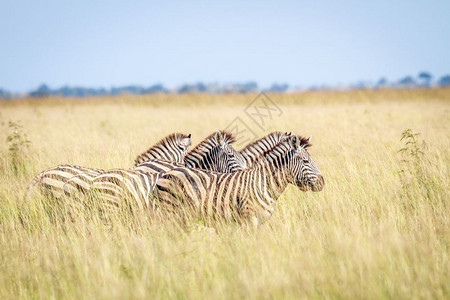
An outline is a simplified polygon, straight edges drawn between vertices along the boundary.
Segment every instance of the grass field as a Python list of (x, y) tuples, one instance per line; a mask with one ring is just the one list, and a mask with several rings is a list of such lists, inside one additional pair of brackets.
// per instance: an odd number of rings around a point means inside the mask
[[(257, 95), (162, 95), (83, 99), (27, 99), (0, 103), (0, 299), (33, 298), (107, 298), (188, 298), (192, 299), (255, 298), (344, 298), (445, 299), (450, 297), (450, 169), (450, 89), (395, 91), (312, 92), (299, 94), (269, 95), (282, 111), (259, 128), (243, 111)], [(81, 216), (72, 220), (52, 217), (44, 199), (23, 200), (27, 184), (39, 171), (58, 164), (69, 163), (102, 168), (131, 167), (135, 157), (165, 135), (177, 131), (193, 134), (193, 145), (213, 131), (227, 127), (237, 116), (259, 136), (278, 130), (312, 137), (310, 153), (324, 176), (326, 184), (322, 193), (301, 192), (291, 185), (282, 195), (272, 218), (256, 230), (241, 229), (235, 224), (219, 224), (213, 229), (206, 228), (196, 221), (184, 228), (169, 220), (149, 220), (143, 213), (131, 218), (118, 218), (111, 224), (103, 224), (98, 218)], [(418, 135), (400, 140), (406, 128)], [(9, 121), (21, 124), (16, 134)], [(409, 140), (406, 152), (399, 152)], [(28, 147), (20, 142), (30, 140)]]

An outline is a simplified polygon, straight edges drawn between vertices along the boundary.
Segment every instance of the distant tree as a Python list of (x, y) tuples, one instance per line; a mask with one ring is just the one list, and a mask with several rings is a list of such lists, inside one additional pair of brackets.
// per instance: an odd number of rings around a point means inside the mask
[(428, 87), (430, 84), (433, 76), (428, 72), (421, 72), (418, 74), (418, 78), (422, 81), (424, 86)]
[(145, 89), (139, 86), (131, 85), (129, 86), (127, 86), (119, 88), (119, 93), (124, 94), (143, 94), (144, 90)]
[(64, 86), (60, 88), (59, 88), (57, 92), (59, 96), (60, 95), (65, 97), (67, 96), (71, 96), (71, 88), (68, 86)]
[(186, 84), (180, 87), (177, 91), (179, 93), (200, 93), (209, 92), (208, 87), (208, 86), (201, 82), (194, 84)]
[(179, 93), (188, 93), (195, 92), (195, 88), (194, 85), (185, 84), (181, 86), (177, 91)]
[(287, 84), (278, 84), (274, 83), (268, 90), (270, 92), (275, 92), (282, 93), (286, 91), (289, 87), (289, 85)]
[(0, 99), (8, 99), (12, 97), (12, 94), (6, 90), (0, 88)]
[(439, 79), (438, 84), (441, 86), (450, 86), (450, 75), (445, 75), (443, 76)]
[(195, 87), (197, 92), (206, 92), (207, 90), (207, 88), (205, 84), (201, 82), (200, 82), (198, 83), (197, 83)]
[(376, 87), (385, 87), (388, 83), (387, 79), (383, 77), (381, 78), (380, 78), (376, 84)]
[(351, 87), (351, 88), (356, 89), (366, 89), (370, 86), (366, 83), (367, 82), (361, 81), (357, 82), (356, 84), (352, 84)]
[(255, 82), (251, 81), (246, 83), (245, 83), (241, 85), (241, 92), (245, 93), (248, 92), (253, 92), (257, 91), (258, 87), (258, 84)]
[(414, 79), (410, 76), (407, 76), (403, 78), (398, 81), (398, 84), (404, 87), (412, 87), (416, 84), (415, 83)]
[(49, 87), (45, 84), (41, 84), (36, 90), (29, 93), (29, 96), (32, 97), (47, 97), (51, 95), (52, 93), (52, 92)]
[(249, 82), (241, 83), (236, 83), (226, 86), (225, 85), (222, 89), (222, 92), (229, 93), (241, 93), (256, 92), (258, 89), (258, 85), (256, 82), (250, 81)]
[(144, 93), (167, 93), (167, 89), (161, 84), (154, 84), (154, 85), (149, 87), (144, 90)]

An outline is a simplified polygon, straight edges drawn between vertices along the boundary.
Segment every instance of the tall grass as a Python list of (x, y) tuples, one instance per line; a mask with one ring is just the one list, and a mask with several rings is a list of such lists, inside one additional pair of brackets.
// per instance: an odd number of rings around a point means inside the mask
[[(326, 186), (321, 193), (303, 193), (291, 185), (281, 197), (272, 218), (256, 230), (220, 223), (209, 229), (194, 221), (184, 226), (169, 218), (150, 219), (142, 212), (114, 216), (107, 222), (87, 207), (77, 211), (64, 203), (55, 203), (41, 195), (24, 201), (26, 184), (41, 170), (60, 163), (74, 163), (87, 166), (106, 168), (131, 166), (136, 155), (165, 135), (174, 131), (192, 133), (194, 144), (213, 131), (227, 126), (245, 107), (255, 95), (161, 95), (141, 97), (124, 96), (113, 98), (62, 101), (57, 99), (29, 100), (0, 104), (0, 298), (221, 298), (418, 298), (433, 299), (450, 297), (450, 266), (449, 257), (450, 235), (449, 180), (450, 144), (450, 90), (423, 90), (419, 91), (380, 91), (270, 95), (283, 111), (282, 116), (267, 123), (263, 130), (253, 127), (259, 135), (275, 130), (291, 131), (303, 135), (314, 135), (310, 153), (324, 175)], [(15, 156), (27, 166), (14, 169), (8, 137), (15, 133), (9, 121), (21, 124), (21, 138), (32, 142), (19, 145)]]

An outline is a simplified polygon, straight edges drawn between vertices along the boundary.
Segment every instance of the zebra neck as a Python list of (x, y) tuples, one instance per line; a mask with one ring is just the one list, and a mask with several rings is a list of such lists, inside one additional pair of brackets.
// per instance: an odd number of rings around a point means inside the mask
[(266, 161), (252, 170), (247, 171), (251, 174), (252, 186), (247, 191), (254, 202), (253, 206), (256, 208), (260, 207), (256, 210), (264, 211), (267, 216), (271, 214), (274, 209), (274, 205), (287, 186), (288, 183), (283, 171), (277, 168), (272, 164), (270, 162)]
[(214, 165), (215, 166), (214, 162), (218, 152), (219, 145), (212, 145), (210, 144), (200, 148), (196, 148), (187, 154), (184, 160), (187, 167), (194, 168), (198, 168), (211, 170), (215, 171)]
[(288, 175), (284, 166), (285, 165), (277, 165), (272, 162), (268, 161), (264, 164), (264, 169), (266, 173), (271, 175), (267, 177), (268, 181), (267, 183), (268, 187), (268, 191), (270, 191), (273, 198), (277, 200), (284, 191), (289, 183), (288, 179)]
[(287, 148), (281, 145), (277, 147), (277, 150), (272, 151), (261, 163), (266, 173), (270, 175), (270, 179), (269, 183), (271, 186), (270, 190), (274, 198), (277, 199), (285, 189), (288, 184), (292, 182), (291, 173), (289, 169), (289, 163), (291, 162), (293, 153)]

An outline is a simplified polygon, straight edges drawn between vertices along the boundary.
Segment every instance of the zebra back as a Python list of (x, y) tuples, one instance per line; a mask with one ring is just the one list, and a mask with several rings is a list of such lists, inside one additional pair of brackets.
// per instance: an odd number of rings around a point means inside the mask
[(154, 210), (154, 206), (152, 194), (154, 186), (160, 174), (178, 167), (184, 167), (184, 165), (179, 163), (160, 160), (150, 160), (137, 166), (127, 170), (123, 169), (115, 169), (105, 170), (93, 178), (88, 183), (84, 182), (82, 178), (75, 177), (70, 179), (64, 186), (64, 193), (73, 195), (77, 198), (94, 196), (103, 202), (104, 206), (109, 208), (123, 206), (124, 202), (128, 204), (135, 204), (139, 208), (149, 209)]
[(41, 187), (41, 189), (52, 195), (56, 197), (60, 197), (64, 195), (64, 185), (72, 178), (83, 178), (84, 181), (89, 181), (103, 172), (104, 170), (96, 168), (89, 168), (76, 165), (64, 164), (66, 165), (59, 165), (45, 170), (36, 175), (30, 183), (27, 188), (27, 195), (28, 197), (32, 195), (34, 187), (37, 185)]
[(186, 155), (185, 162), (186, 167), (193, 168), (198, 168), (223, 173), (228, 173), (238, 171), (246, 168), (246, 164), (245, 160), (241, 154), (233, 148), (231, 144), (235, 142), (235, 138), (230, 132), (224, 131), (218, 131), (208, 136)]
[[(48, 169), (41, 172), (33, 178), (28, 187), (26, 197), (30, 197), (35, 187), (38, 186), (46, 193), (54, 197), (58, 198), (64, 195), (71, 196), (76, 191), (80, 190), (86, 192), (90, 187), (95, 177), (107, 171), (103, 169), (85, 167), (74, 165), (67, 165), (59, 165)], [(135, 160), (144, 162), (153, 159), (170, 160), (182, 163), (185, 155), (190, 144), (190, 134), (186, 135), (179, 133), (174, 133), (162, 139), (156, 144), (150, 148)], [(147, 172), (151, 173), (147, 166)]]
[(144, 152), (137, 156), (134, 166), (138, 166), (138, 165), (147, 161), (157, 159), (175, 162), (180, 163), (184, 163), (184, 159), (187, 153), (188, 153), (188, 149), (191, 143), (191, 134), (187, 135), (179, 133), (174, 133), (167, 136), (162, 139), (157, 143)]
[(130, 208), (136, 207), (137, 209), (146, 210), (155, 210), (155, 206), (151, 196), (156, 182), (161, 173), (151, 174), (135, 170), (112, 169), (97, 176), (93, 181), (89, 193), (99, 198), (104, 207), (114, 208), (126, 206)]

